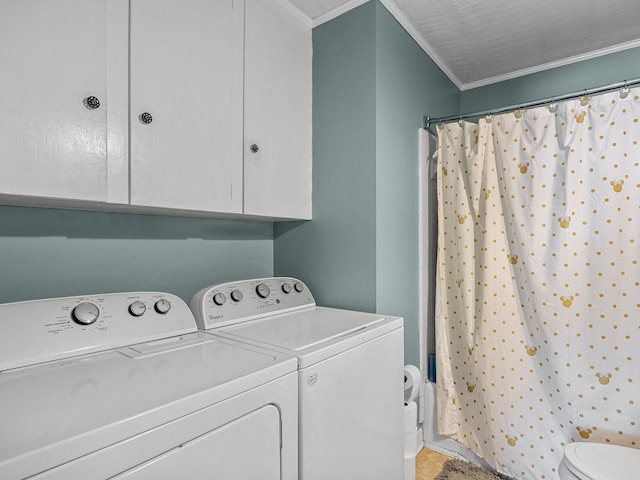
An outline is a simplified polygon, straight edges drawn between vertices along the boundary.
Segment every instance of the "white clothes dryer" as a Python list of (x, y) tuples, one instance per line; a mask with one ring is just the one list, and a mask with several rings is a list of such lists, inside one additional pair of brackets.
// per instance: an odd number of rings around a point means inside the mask
[(0, 305), (0, 478), (7, 480), (28, 478), (53, 480), (86, 479), (171, 480), (180, 479), (295, 480), (297, 476), (297, 363), (292, 357), (198, 332), (192, 313), (180, 298), (166, 293), (134, 292), (39, 300)]
[(316, 306), (314, 297), (304, 283), (294, 278), (278, 277), (226, 283), (204, 288), (189, 302), (199, 327), (213, 335), (296, 357), (298, 362), (299, 392), (299, 480), (357, 479), (378, 480), (403, 479), (404, 462), (403, 434), (404, 396), (403, 318)]

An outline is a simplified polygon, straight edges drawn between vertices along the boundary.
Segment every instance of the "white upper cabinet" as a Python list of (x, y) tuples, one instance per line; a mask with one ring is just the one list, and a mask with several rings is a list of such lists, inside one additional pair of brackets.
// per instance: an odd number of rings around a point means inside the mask
[(244, 97), (245, 104), (244, 113), (244, 210), (247, 214), (304, 219), (311, 219), (311, 152), (312, 46), (311, 29), (274, 0), (245, 0), (245, 50), (244, 73), (245, 80)]
[(105, 0), (1, 0), (0, 5), (0, 161), (3, 170), (0, 176), (0, 193), (57, 198), (72, 198), (99, 201), (107, 201), (106, 103), (107, 99), (107, 29)]
[(131, 0), (130, 68), (131, 205), (160, 207), (213, 212), (242, 213), (242, 164), (240, 160), (242, 140), (242, 63), (242, 10), (235, 8), (232, 0)]
[(0, 198), (1, 202), (205, 216), (258, 217), (266, 219), (306, 219), (311, 218), (311, 27), (275, 0), (0, 0), (0, 116)]

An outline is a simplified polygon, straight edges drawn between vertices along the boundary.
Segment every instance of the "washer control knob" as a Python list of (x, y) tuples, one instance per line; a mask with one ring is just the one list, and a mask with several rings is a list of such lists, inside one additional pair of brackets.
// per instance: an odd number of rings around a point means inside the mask
[(216, 305), (221, 306), (226, 302), (226, 297), (224, 294), (220, 293), (216, 293), (213, 297), (213, 301)]
[(139, 301), (135, 301), (130, 305), (128, 309), (130, 314), (133, 316), (138, 317), (142, 316), (146, 311), (146, 306), (143, 302)]
[(288, 283), (284, 283), (281, 288), (284, 293), (287, 294), (291, 293), (292, 289), (291, 285)]
[(230, 295), (232, 300), (236, 302), (240, 302), (243, 298), (243, 295), (241, 291), (236, 289), (237, 290), (233, 290)]
[(258, 285), (257, 284), (256, 291), (259, 297), (264, 298), (262, 299), (267, 298), (270, 294), (270, 289), (266, 284), (262, 283)]
[(304, 285), (300, 282), (296, 282), (294, 285), (295, 290), (299, 293), (303, 291), (304, 289)]
[(161, 314), (165, 314), (169, 312), (171, 308), (171, 304), (168, 300), (164, 299), (160, 299), (155, 303), (154, 308), (157, 313)]
[(72, 313), (72, 317), (75, 322), (82, 325), (89, 325), (95, 322), (98, 318), (100, 313), (98, 307), (94, 304), (90, 302), (83, 302), (78, 305), (73, 309)]

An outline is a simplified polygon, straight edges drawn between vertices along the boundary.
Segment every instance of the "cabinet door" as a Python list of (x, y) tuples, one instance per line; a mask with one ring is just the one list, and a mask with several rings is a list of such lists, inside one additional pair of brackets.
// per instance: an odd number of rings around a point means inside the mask
[[(219, 212), (241, 213), (242, 201), (241, 129), (242, 75), (242, 11), (233, 0), (131, 0), (130, 37), (130, 100), (131, 109), (130, 184), (132, 205)], [(145, 113), (151, 114), (146, 120), (141, 115)]]
[[(107, 0), (1, 0), (0, 6), (0, 162), (2, 169), (0, 176), (0, 193), (4, 194), (100, 201), (107, 201), (106, 111), (107, 93)], [(82, 101), (89, 97), (96, 97), (100, 103), (100, 108), (88, 109)]]
[(245, 78), (244, 213), (274, 217), (311, 219), (311, 66), (311, 28), (273, 0), (246, 0), (245, 11)]

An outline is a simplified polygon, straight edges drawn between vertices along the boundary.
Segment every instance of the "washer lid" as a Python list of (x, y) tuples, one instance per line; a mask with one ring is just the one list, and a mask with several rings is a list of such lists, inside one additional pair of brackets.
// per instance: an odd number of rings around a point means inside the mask
[(323, 307), (312, 307), (302, 310), (273, 316), (208, 331), (208, 333), (216, 334), (257, 345), (274, 349), (280, 352), (298, 356), (300, 369), (361, 344), (390, 331), (404, 326), (402, 318), (369, 313)]
[(564, 453), (564, 464), (575, 474), (589, 480), (627, 479), (636, 478), (640, 468), (640, 450), (609, 444), (577, 442), (566, 445)]

